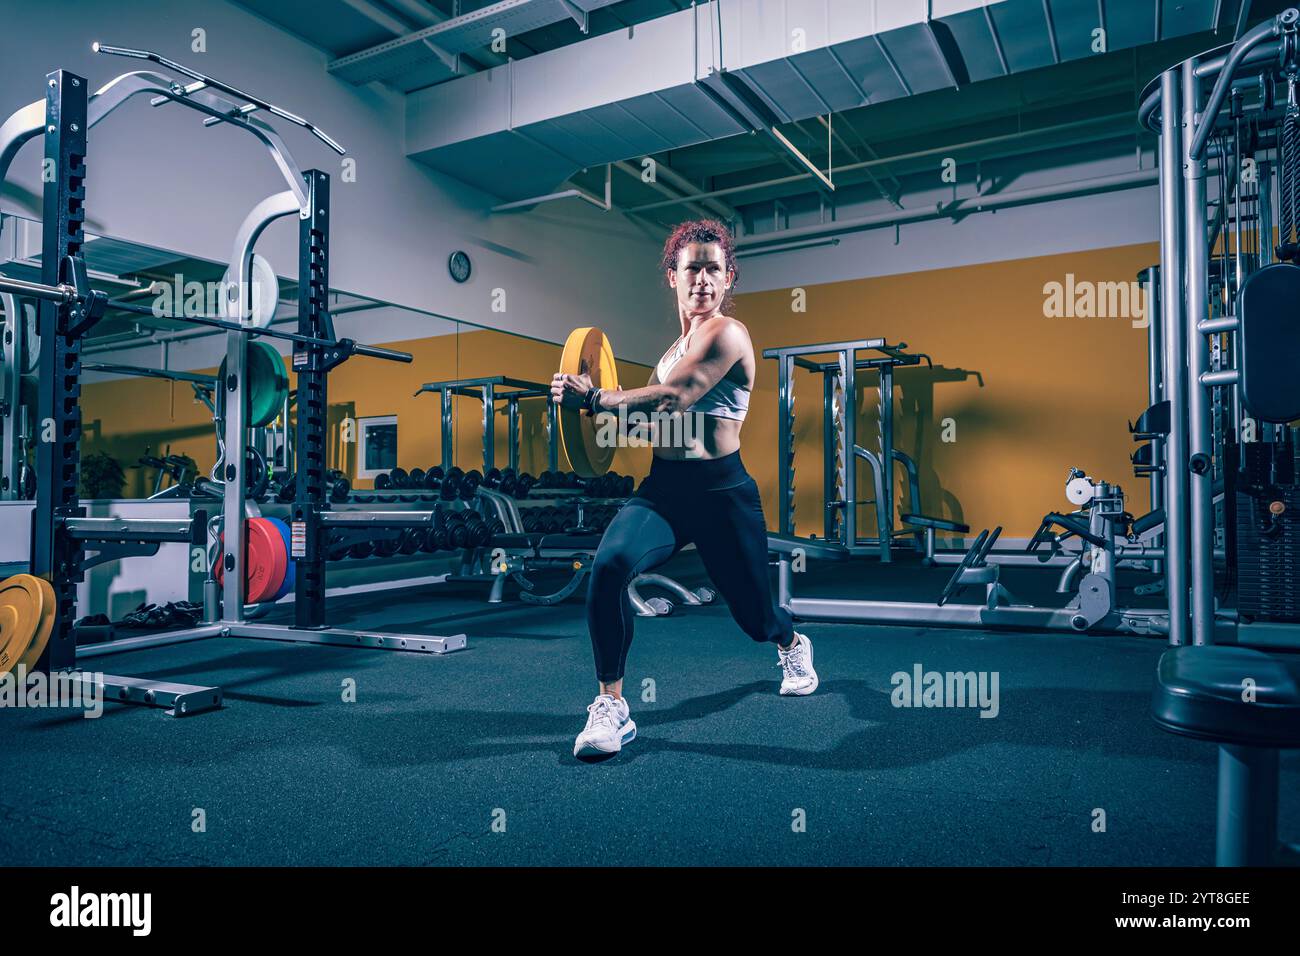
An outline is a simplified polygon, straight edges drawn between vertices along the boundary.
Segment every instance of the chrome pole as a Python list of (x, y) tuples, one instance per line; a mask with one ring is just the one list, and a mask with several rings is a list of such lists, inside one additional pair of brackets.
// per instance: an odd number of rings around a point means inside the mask
[[(1213, 492), (1213, 447), (1211, 394), (1201, 377), (1210, 370), (1208, 341), (1198, 324), (1209, 317), (1208, 247), (1206, 240), (1206, 160), (1194, 158), (1198, 138), (1197, 111), (1200, 104), (1200, 87), (1193, 58), (1182, 65), (1184, 176), (1184, 236), (1186, 309), (1184, 323), (1186, 337), (1188, 432), (1187, 457), (1191, 634), (1194, 645), (1213, 644), (1214, 611), (1213, 544), (1214, 531)], [(1201, 117), (1202, 124), (1214, 124), (1214, 115)]]
[(1165, 542), (1166, 552), (1165, 576), (1170, 618), (1169, 639), (1170, 645), (1188, 644), (1189, 628), (1187, 565), (1187, 439), (1185, 413), (1187, 405), (1186, 330), (1183, 320), (1183, 246), (1181, 204), (1182, 149), (1180, 143), (1181, 117), (1178, 73), (1173, 68), (1161, 75), (1160, 86), (1162, 125), (1160, 139), (1161, 236), (1161, 302), (1164, 349), (1164, 397), (1171, 402), (1170, 428), (1165, 447), (1164, 497), (1166, 516)]

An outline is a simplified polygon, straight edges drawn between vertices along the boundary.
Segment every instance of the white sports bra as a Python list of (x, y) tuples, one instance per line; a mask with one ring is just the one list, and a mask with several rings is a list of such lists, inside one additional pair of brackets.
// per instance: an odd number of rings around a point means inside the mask
[[(747, 414), (751, 390), (724, 377), (686, 410), (724, 419), (743, 421)], [(656, 368), (658, 380), (662, 383), (686, 353), (692, 332), (677, 341), (661, 359)]]

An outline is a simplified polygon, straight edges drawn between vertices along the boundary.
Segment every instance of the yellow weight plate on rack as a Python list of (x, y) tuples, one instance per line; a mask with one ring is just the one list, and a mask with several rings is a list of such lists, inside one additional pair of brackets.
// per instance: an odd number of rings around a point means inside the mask
[[(616, 450), (616, 442), (608, 442), (605, 448), (598, 442), (597, 420), (578, 409), (561, 407), (558, 411), (561, 442), (573, 470), (582, 477), (597, 477), (608, 472)], [(559, 372), (572, 375), (588, 374), (594, 387), (608, 390), (618, 388), (617, 371), (612, 346), (601, 329), (594, 327), (576, 328), (567, 338), (563, 349)]]
[(36, 577), (35, 579), (44, 595), (44, 604), (42, 608), (41, 618), (36, 635), (20, 662), (30, 672), (34, 670), (51, 637), (54, 628), (58, 610), (58, 599), (52, 584), (44, 578)]
[(19, 663), (25, 660), (29, 649), (38, 637), (42, 625), (47, 593), (40, 585), (40, 579), (28, 574), (18, 574), (0, 582), (0, 676), (12, 671)]

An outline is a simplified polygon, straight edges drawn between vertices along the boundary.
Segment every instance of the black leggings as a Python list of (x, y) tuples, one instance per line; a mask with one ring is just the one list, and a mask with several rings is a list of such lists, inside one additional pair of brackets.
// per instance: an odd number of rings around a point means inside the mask
[(635, 577), (662, 564), (693, 541), (710, 578), (742, 630), (756, 641), (788, 645), (793, 638), (792, 618), (772, 600), (768, 566), (767, 529), (756, 484), (746, 472), (738, 452), (720, 459), (671, 461), (655, 458), (650, 474), (635, 497), (629, 500), (607, 527), (595, 557), (588, 588), (587, 611), (598, 681), (609, 683), (622, 679), (636, 616), (626, 589)]

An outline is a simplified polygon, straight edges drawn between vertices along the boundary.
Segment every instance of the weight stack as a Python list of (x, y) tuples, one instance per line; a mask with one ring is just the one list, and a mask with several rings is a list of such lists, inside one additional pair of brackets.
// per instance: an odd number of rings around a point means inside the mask
[[(1243, 617), (1270, 622), (1300, 623), (1300, 486), (1291, 485), (1277, 489), (1275, 493), (1259, 498), (1239, 491), (1236, 496), (1238, 590), (1239, 611)], [(1280, 534), (1265, 535), (1265, 523), (1270, 516), (1269, 506), (1272, 501), (1281, 501), (1286, 509), (1278, 518)]]

